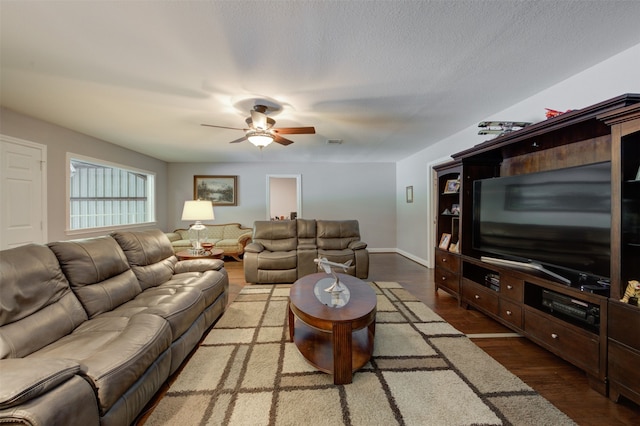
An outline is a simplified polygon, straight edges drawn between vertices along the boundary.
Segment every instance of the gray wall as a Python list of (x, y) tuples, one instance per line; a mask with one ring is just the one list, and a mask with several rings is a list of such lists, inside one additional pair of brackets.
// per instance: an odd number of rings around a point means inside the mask
[(168, 202), (168, 228), (185, 228), (190, 224), (180, 220), (184, 201), (193, 199), (193, 175), (238, 175), (238, 206), (214, 206), (216, 224), (236, 222), (250, 228), (255, 220), (267, 220), (266, 179), (267, 174), (301, 174), (302, 198), (302, 217), (333, 220), (344, 219), (359, 219), (361, 237), (372, 249), (395, 250), (396, 244), (396, 168), (395, 163), (302, 163), (298, 164), (280, 163), (169, 163)]
[(66, 225), (66, 154), (70, 152), (152, 172), (156, 174), (156, 227), (165, 229), (167, 221), (167, 163), (104, 141), (3, 108), (0, 111), (0, 132), (5, 135), (41, 144), (47, 146), (47, 212), (48, 241), (57, 241), (105, 234), (106, 232), (80, 232), (67, 233), (65, 229)]

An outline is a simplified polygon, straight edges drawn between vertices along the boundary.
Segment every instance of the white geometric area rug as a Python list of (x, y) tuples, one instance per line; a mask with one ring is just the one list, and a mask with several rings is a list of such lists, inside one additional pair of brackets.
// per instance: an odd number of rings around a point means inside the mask
[(146, 421), (144, 426), (167, 425), (491, 425), (571, 425), (575, 423), (399, 285), (393, 282), (369, 282), (377, 295), (376, 331), (373, 356), (369, 363), (355, 373), (351, 384), (333, 385), (333, 376), (317, 371), (304, 360), (293, 343), (288, 342), (287, 319), (287, 300), (290, 285), (257, 285), (245, 287), (212, 329)]

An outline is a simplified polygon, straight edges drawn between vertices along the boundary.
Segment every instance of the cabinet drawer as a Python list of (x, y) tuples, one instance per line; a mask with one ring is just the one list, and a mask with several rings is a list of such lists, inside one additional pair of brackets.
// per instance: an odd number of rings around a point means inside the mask
[(510, 299), (514, 301), (521, 302), (523, 301), (524, 286), (524, 282), (509, 275), (505, 274), (500, 274), (500, 293), (501, 297), (505, 297)]
[(437, 267), (439, 266), (455, 273), (458, 274), (460, 270), (460, 259), (457, 255), (441, 250), (437, 250), (435, 254), (435, 266)]
[(499, 314), (500, 318), (520, 329), (522, 329), (522, 305), (504, 299), (500, 299), (500, 310)]
[(538, 342), (543, 346), (580, 368), (597, 376), (600, 372), (600, 363), (599, 336), (543, 313), (525, 306), (524, 317), (524, 329), (527, 336)]
[(608, 308), (608, 337), (634, 349), (640, 350), (640, 324), (640, 308), (616, 301), (610, 301)]
[(462, 294), (462, 298), (472, 305), (482, 309), (492, 314), (497, 315), (499, 314), (499, 300), (498, 293), (495, 291), (482, 286), (467, 279), (463, 279)]
[(456, 294), (459, 294), (459, 275), (444, 268), (440, 266), (436, 266), (434, 274), (434, 279), (436, 287), (444, 287), (451, 290)]
[(640, 364), (640, 352), (632, 349), (610, 340), (608, 348), (608, 377), (611, 384), (616, 386), (623, 391), (622, 393), (632, 398), (636, 402), (640, 401), (640, 370), (638, 367)]

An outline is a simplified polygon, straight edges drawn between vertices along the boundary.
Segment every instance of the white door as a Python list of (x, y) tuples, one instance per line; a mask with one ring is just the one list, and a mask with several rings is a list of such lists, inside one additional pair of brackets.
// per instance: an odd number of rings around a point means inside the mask
[(6, 136), (0, 134), (0, 249), (6, 249), (30, 243), (47, 243), (46, 214), (46, 146)]

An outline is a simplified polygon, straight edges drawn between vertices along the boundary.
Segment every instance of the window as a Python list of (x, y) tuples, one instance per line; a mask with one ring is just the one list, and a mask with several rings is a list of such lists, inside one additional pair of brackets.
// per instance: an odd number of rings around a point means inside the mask
[(142, 171), (70, 154), (68, 155), (69, 175), (69, 219), (68, 230), (77, 230), (149, 223), (155, 221), (154, 182), (155, 174), (148, 172)]

